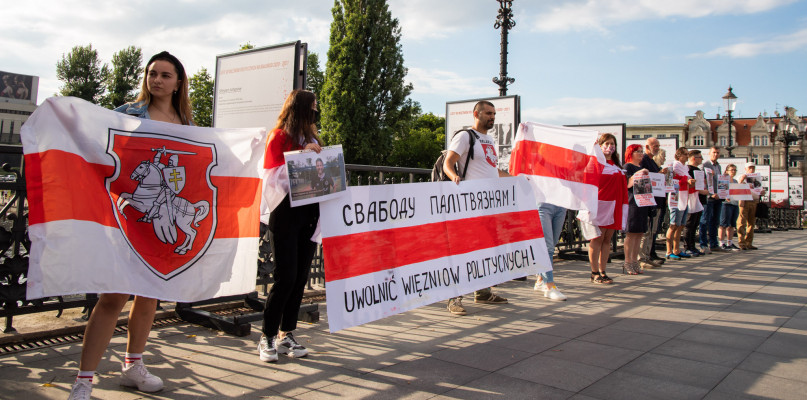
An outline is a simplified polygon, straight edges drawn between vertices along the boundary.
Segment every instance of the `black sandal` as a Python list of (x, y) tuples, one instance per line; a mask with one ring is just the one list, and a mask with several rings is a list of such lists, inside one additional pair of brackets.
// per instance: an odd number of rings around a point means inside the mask
[(592, 272), (591, 275), (591, 282), (597, 284), (603, 284), (602, 276), (598, 273)]
[(603, 284), (611, 284), (613, 283), (613, 279), (609, 278), (604, 271), (599, 274), (600, 276)]

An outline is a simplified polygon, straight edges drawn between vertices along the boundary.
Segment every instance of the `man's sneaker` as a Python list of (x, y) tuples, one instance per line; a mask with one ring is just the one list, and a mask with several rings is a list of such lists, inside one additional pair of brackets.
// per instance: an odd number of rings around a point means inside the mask
[(290, 357), (295, 358), (299, 358), (304, 357), (308, 354), (308, 350), (303, 346), (296, 342), (293, 336), (292, 332), (288, 332), (283, 339), (279, 340), (275, 340), (274, 346), (277, 353), (288, 355)]
[(86, 380), (82, 379), (81, 380), (77, 379), (75, 383), (72, 386), (71, 392), (68, 400), (91, 400), (92, 383)]
[(664, 263), (666, 259), (664, 257), (660, 257), (655, 254), (651, 254), (650, 260), (659, 264), (663, 264)]
[(734, 244), (733, 243), (728, 246), (735, 251), (737, 251), (742, 250)]
[(544, 290), (544, 296), (549, 299), (553, 301), (565, 301), (567, 298), (564, 294), (557, 289), (557, 287), (553, 287), (550, 289)]
[(259, 357), (261, 361), (266, 362), (275, 362), (278, 360), (278, 356), (277, 351), (274, 346), (275, 337), (269, 339), (263, 334), (260, 339), (258, 347)]
[(682, 259), (685, 258), (691, 258), (692, 256), (689, 252), (685, 251), (677, 254), (678, 257)]
[(450, 313), (456, 315), (466, 315), (467, 313), (463, 306), (462, 307), (461, 298), (453, 298), (449, 299), (447, 308)]
[(732, 250), (731, 247), (730, 247), (726, 244), (721, 244), (720, 247), (723, 251), (728, 251)]
[(475, 297), (474, 301), (475, 303), (494, 304), (507, 304), (508, 300), (491, 292), (489, 292), (487, 296), (481, 297)]
[(723, 247), (719, 245), (714, 246), (710, 247), (710, 250), (713, 252), (720, 252), (724, 251)]
[(140, 391), (145, 392), (156, 392), (163, 389), (164, 385), (162, 379), (149, 373), (142, 361), (143, 360), (138, 360), (128, 366), (124, 366), (121, 373), (120, 386), (135, 387)]
[(710, 248), (706, 246), (701, 246), (699, 252), (705, 255), (706, 254), (711, 254), (712, 252)]
[(758, 248), (752, 245), (750, 245), (746, 247), (748, 250), (758, 250)]
[(639, 263), (642, 269), (653, 269), (662, 268), (662, 265), (653, 261), (649, 260), (640, 260)]

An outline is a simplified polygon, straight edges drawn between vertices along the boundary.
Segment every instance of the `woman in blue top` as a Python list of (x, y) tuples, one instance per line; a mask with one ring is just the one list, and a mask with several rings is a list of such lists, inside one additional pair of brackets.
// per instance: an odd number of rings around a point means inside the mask
[[(135, 102), (118, 107), (115, 111), (138, 117), (175, 124), (192, 125), (192, 121), (187, 76), (184, 68), (178, 59), (169, 53), (164, 51), (152, 57), (147, 63), (140, 93)], [(99, 300), (92, 312), (85, 330), (78, 376), (71, 390), (70, 400), (89, 399), (92, 388), (92, 377), (108, 345), (122, 309), (131, 295), (118, 293), (104, 293), (99, 296)], [(156, 392), (163, 388), (162, 380), (148, 372), (142, 360), (142, 355), (156, 312), (157, 300), (135, 295), (129, 316), (127, 346), (125, 361), (122, 368), (120, 385), (134, 387), (143, 392)]]

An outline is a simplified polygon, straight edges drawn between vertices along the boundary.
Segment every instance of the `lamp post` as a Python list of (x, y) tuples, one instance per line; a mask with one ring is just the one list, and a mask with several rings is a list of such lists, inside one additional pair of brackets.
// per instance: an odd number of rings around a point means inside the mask
[(722, 97), (725, 103), (723, 103), (728, 114), (728, 146), (725, 147), (728, 152), (730, 157), (732, 157), (732, 151), (735, 147), (732, 141), (732, 113), (735, 109), (737, 97), (733, 94), (731, 86), (730, 86), (727, 93)]
[(779, 120), (779, 134), (776, 139), (782, 143), (783, 143), (785, 152), (785, 161), (784, 170), (789, 172), (790, 166), (789, 149), (790, 145), (802, 139), (805, 133), (805, 129), (807, 125), (802, 119), (795, 117), (795, 109), (785, 106), (785, 115)]
[(508, 31), (516, 25), (515, 21), (513, 20), (512, 5), (513, 0), (497, 0), (500, 6), (497, 18), (493, 29), (501, 29), (500, 75), (491, 80), (499, 86), (499, 96), (505, 96), (507, 92), (507, 86), (515, 81), (515, 79), (507, 76)]

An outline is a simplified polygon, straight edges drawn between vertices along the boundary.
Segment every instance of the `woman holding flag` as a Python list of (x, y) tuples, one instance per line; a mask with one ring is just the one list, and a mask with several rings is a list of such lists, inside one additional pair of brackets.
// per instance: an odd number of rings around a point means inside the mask
[(258, 346), (259, 359), (265, 362), (274, 362), (278, 360), (278, 352), (292, 357), (305, 357), (309, 351), (296, 341), (292, 332), (296, 328), (298, 315), (316, 245), (312, 240), (318, 225), (320, 206), (316, 203), (294, 207), (290, 205), (288, 176), (285, 164), (284, 152), (296, 150), (311, 150), (319, 153), (322, 149), (315, 123), (317, 101), (314, 93), (304, 90), (293, 90), (285, 101), (274, 129), (269, 135), (266, 150), (264, 167), (266, 171), (264, 199), (270, 213), (268, 219), (262, 218), (268, 225), (269, 240), (275, 263), (273, 274), (274, 282), (266, 300), (264, 309), (262, 334)]
[(645, 232), (647, 232), (650, 207), (640, 207), (637, 203), (632, 189), (636, 178), (640, 178), (648, 174), (648, 170), (640, 166), (644, 153), (641, 145), (633, 144), (626, 149), (625, 156), (625, 166), (627, 182), (629, 201), (627, 224), (625, 229), (626, 235), (624, 243), (624, 249), (625, 261), (623, 265), (623, 273), (635, 275), (644, 273), (640, 269), (638, 259), (641, 239)]
[(683, 258), (689, 258), (690, 256), (680, 250), (680, 240), (688, 211), (688, 202), (690, 189), (689, 185), (694, 185), (695, 180), (690, 177), (688, 168), (685, 163), (688, 161), (688, 148), (682, 147), (676, 151), (672, 169), (674, 178), (677, 182), (679, 187), (679, 193), (671, 193), (668, 202), (670, 210), (670, 226), (667, 233), (666, 240), (666, 258), (669, 260), (680, 260)]
[[(187, 77), (184, 67), (176, 57), (165, 51), (153, 56), (146, 65), (140, 93), (134, 103), (126, 104), (114, 110), (136, 117), (183, 125), (193, 125), (192, 119)], [(129, 299), (131, 294), (113, 293), (102, 293), (91, 314), (85, 330), (78, 375), (70, 394), (69, 400), (90, 399), (93, 376), (110, 341), (122, 309)], [(122, 386), (135, 387), (142, 392), (156, 392), (163, 388), (163, 382), (160, 378), (149, 373), (141, 358), (156, 314), (157, 300), (136, 295), (129, 313), (127, 347), (120, 382)]]
[(598, 227), (599, 235), (590, 240), (588, 251), (591, 270), (591, 282), (598, 284), (610, 284), (614, 281), (606, 275), (606, 267), (610, 253), (611, 239), (615, 231), (624, 229), (627, 212), (628, 195), (627, 190), (627, 180), (619, 164), (619, 157), (616, 148), (616, 139), (612, 134), (606, 133), (599, 136), (598, 143), (605, 156), (607, 164), (604, 168), (599, 180), (598, 191), (599, 208), (595, 223)]

